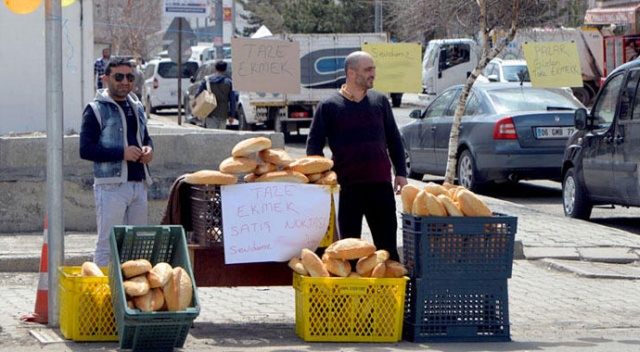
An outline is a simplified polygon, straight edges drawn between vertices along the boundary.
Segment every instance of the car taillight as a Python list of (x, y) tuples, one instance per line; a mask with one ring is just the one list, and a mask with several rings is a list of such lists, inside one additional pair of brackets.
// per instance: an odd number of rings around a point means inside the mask
[(155, 89), (157, 89), (159, 85), (158, 82), (157, 78), (154, 78), (153, 84), (154, 82), (153, 87)]
[(517, 139), (517, 133), (513, 121), (511, 117), (506, 117), (497, 121), (494, 126), (493, 133), (493, 139)]

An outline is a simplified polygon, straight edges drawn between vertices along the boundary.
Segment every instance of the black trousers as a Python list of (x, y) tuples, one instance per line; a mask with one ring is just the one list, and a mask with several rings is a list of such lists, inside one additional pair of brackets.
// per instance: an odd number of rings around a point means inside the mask
[(363, 216), (365, 218), (370, 229), (374, 243), (377, 249), (386, 249), (390, 254), (390, 259), (399, 260), (397, 248), (397, 221), (395, 195), (391, 183), (372, 183), (364, 184), (341, 186), (338, 213), (338, 227), (341, 238), (354, 237), (361, 238)]

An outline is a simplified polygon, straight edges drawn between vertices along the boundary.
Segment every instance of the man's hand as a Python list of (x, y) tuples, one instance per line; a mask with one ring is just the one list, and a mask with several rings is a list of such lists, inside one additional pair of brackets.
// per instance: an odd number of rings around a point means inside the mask
[(124, 160), (128, 161), (132, 161), (134, 162), (139, 160), (143, 153), (141, 149), (136, 146), (129, 146), (124, 149)]
[(144, 146), (142, 149), (142, 154), (140, 158), (139, 157), (139, 162), (143, 164), (147, 164), (151, 162), (153, 159), (153, 149), (149, 146)]
[(394, 182), (394, 190), (396, 194), (400, 194), (403, 187), (408, 184), (406, 177), (400, 176), (396, 176)]

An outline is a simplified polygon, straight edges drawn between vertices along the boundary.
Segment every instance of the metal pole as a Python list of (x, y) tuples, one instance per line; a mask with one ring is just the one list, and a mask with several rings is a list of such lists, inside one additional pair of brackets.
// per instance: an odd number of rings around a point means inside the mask
[(378, 33), (383, 31), (382, 30), (382, 7), (381, 0), (376, 0), (375, 3), (375, 12), (374, 25), (375, 27), (374, 32)]
[(182, 104), (182, 39), (183, 35), (182, 30), (182, 17), (178, 17), (178, 60), (177, 64), (178, 68), (178, 95), (177, 93), (178, 99), (178, 125), (181, 125), (182, 119), (182, 110), (181, 112)]
[(58, 275), (57, 268), (62, 265), (64, 257), (64, 218), (62, 201), (63, 197), (63, 118), (62, 45), (61, 2), (54, 0), (45, 0), (45, 13), (46, 93), (47, 159), (47, 211), (49, 222), (48, 239), (48, 324), (52, 327), (59, 327), (58, 282)]

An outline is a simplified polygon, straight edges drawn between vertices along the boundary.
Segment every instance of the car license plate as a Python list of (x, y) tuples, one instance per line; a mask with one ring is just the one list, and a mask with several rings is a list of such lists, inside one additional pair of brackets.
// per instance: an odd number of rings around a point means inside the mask
[(576, 129), (573, 127), (563, 127), (558, 126), (558, 127), (535, 127), (536, 133), (536, 139), (541, 139), (568, 138)]

